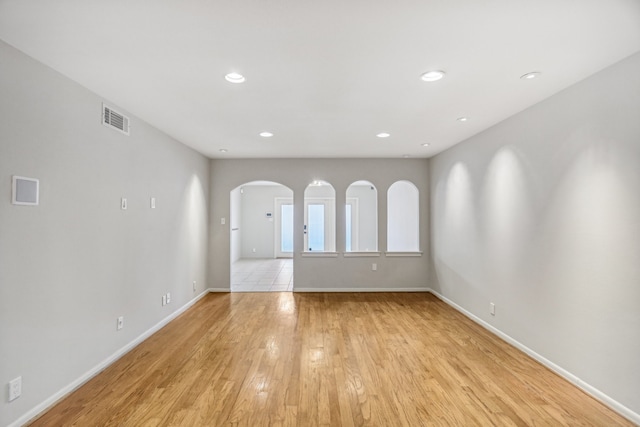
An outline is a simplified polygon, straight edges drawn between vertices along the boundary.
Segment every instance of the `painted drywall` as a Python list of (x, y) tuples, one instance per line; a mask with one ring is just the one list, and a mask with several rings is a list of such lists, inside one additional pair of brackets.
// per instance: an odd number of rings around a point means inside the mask
[[(0, 235), (0, 382), (3, 391), (0, 395), (0, 425), (6, 426), (23, 416), (69, 385), (206, 289), (206, 265), (209, 183), (209, 160), (132, 116), (131, 133), (128, 137), (101, 124), (102, 98), (0, 41)], [(11, 205), (11, 178), (14, 174), (37, 178), (40, 182), (40, 205), (33, 207)], [(7, 403), (6, 383), (22, 375), (22, 397)], [(171, 304), (161, 306), (161, 295), (171, 292)], [(124, 329), (116, 331), (117, 316), (124, 316)], [(120, 210), (120, 197), (128, 198), (128, 210)], [(156, 209), (150, 209), (150, 197), (156, 197)], [(192, 288), (194, 279), (198, 283), (195, 293)]]
[[(426, 289), (429, 276), (428, 247), (429, 237), (428, 233), (429, 207), (428, 163), (426, 159), (293, 159), (221, 160), (211, 160), (211, 177), (209, 273), (210, 286), (221, 289), (229, 289), (230, 277), (230, 232), (228, 227), (219, 225), (220, 217), (228, 217), (230, 208), (229, 192), (243, 183), (260, 180), (272, 181), (289, 187), (294, 193), (294, 289), (300, 290), (381, 289)], [(344, 220), (344, 206), (347, 186), (358, 180), (369, 180), (378, 189), (378, 248), (386, 248), (386, 198), (379, 195), (385, 194), (390, 185), (399, 180), (408, 180), (415, 183), (420, 192), (420, 233), (421, 249), (426, 253), (415, 257), (388, 257), (383, 253), (376, 257), (345, 257)], [(304, 239), (303, 235), (304, 195), (306, 186), (316, 180), (325, 180), (334, 187), (336, 198), (336, 249), (338, 253), (336, 257), (309, 257), (302, 254)], [(372, 263), (377, 263), (378, 271), (372, 271)]]
[[(242, 229), (241, 258), (275, 258), (275, 239), (276, 221), (280, 220), (280, 215), (275, 209), (275, 198), (293, 198), (292, 190), (280, 185), (243, 185), (241, 212), (243, 228)], [(266, 213), (271, 213), (271, 217), (267, 217)]]
[[(572, 374), (636, 414), (640, 413), (640, 245), (640, 54), (636, 54), (431, 159), (433, 288), (458, 305)], [(489, 314), (490, 301), (496, 304), (495, 317)]]
[(231, 262), (233, 263), (241, 258), (242, 244), (242, 233), (243, 229), (242, 224), (242, 205), (241, 188), (239, 187), (231, 191), (230, 196), (230, 213), (231, 253)]

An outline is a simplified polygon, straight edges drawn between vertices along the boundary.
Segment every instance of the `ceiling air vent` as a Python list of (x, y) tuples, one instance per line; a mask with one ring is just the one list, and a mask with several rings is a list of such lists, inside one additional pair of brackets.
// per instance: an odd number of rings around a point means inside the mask
[(110, 107), (104, 104), (103, 103), (102, 123), (106, 126), (110, 127), (123, 133), (129, 136), (129, 118)]

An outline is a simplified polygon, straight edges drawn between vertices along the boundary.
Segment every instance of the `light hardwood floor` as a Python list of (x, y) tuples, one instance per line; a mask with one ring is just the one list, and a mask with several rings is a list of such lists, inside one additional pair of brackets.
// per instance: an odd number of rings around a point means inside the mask
[(211, 294), (35, 421), (32, 426), (316, 426), (412, 426), (435, 425), (475, 426), (544, 426), (571, 425), (615, 426), (632, 424), (508, 344), (484, 330), (430, 294), (392, 293), (299, 294), (283, 292)]

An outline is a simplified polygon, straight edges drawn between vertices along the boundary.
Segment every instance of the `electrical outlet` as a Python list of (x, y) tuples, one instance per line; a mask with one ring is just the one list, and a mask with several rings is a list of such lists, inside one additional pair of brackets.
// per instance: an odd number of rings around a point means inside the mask
[(156, 207), (156, 198), (154, 197), (153, 196), (150, 200), (150, 207), (151, 209), (155, 209)]
[(123, 328), (123, 324), (124, 320), (123, 316), (121, 316), (117, 318), (117, 330), (121, 330)]
[(121, 208), (122, 210), (126, 210), (127, 208), (127, 199), (125, 198), (121, 198)]
[(220, 223), (221, 225), (225, 225), (226, 224), (226, 220), (225, 218), (221, 218)]
[(168, 293), (166, 295), (166, 302), (168, 305), (171, 301), (171, 295), (172, 294)]
[(490, 314), (493, 316), (495, 316), (495, 305), (494, 303), (490, 303)]
[(9, 402), (10, 402), (16, 399), (21, 396), (22, 381), (22, 377), (20, 376), (9, 382)]
[(252, 253), (256, 253), (257, 252), (256, 248), (252, 248)]
[(162, 298), (162, 306), (165, 306), (167, 302), (166, 301), (166, 295), (163, 295)]
[(197, 291), (196, 290), (196, 281), (193, 281), (192, 286), (193, 292)]
[(377, 271), (377, 265), (376, 263), (372, 263), (372, 271)]

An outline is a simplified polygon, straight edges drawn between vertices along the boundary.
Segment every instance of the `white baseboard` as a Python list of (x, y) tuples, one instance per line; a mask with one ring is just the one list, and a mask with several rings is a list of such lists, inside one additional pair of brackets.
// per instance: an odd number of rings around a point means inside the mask
[[(430, 292), (431, 290), (426, 287), (404, 288), (300, 288), (294, 287), (292, 292), (307, 293), (340, 293), (349, 292), (353, 293), (382, 292)], [(207, 292), (216, 293), (225, 293), (232, 292), (227, 288), (209, 288)]]
[(54, 405), (87, 382), (126, 354), (163, 327), (180, 315), (208, 293), (208, 290), (206, 290), (166, 317), (107, 358), (53, 395), (24, 414), (7, 427), (18, 427), (25, 424), (47, 410)]
[(355, 293), (378, 292), (430, 292), (431, 290), (426, 287), (404, 288), (299, 288), (294, 286), (293, 292), (308, 293), (331, 293), (348, 292)]
[(601, 402), (624, 417), (636, 424), (640, 425), (640, 414), (633, 411), (568, 371), (552, 362), (503, 332), (473, 314), (446, 297), (429, 288), (429, 292), (476, 323), (493, 333), (511, 345), (515, 347), (567, 380), (588, 394)]

